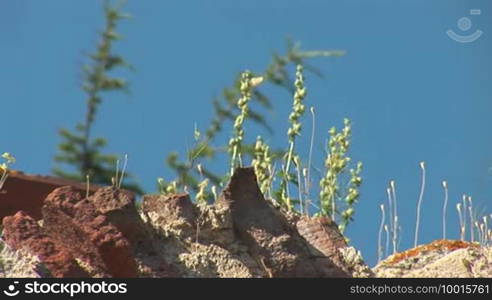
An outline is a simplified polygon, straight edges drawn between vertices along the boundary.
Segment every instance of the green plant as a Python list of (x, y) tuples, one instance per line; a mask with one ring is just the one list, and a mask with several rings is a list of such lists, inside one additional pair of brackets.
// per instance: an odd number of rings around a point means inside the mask
[(0, 169), (1, 173), (0, 178), (0, 190), (1, 190), (6, 181), (6, 180), (8, 176), (9, 165), (13, 164), (16, 160), (14, 156), (7, 152), (4, 152), (1, 157), (4, 161), (4, 162), (0, 164)]
[[(284, 57), (274, 55), (273, 61), (261, 76), (249, 71), (243, 72), (232, 88), (225, 88), (223, 94), (226, 104), (225, 108), (216, 98), (214, 101), (215, 117), (203, 136), (195, 126), (194, 135), (195, 145), (187, 151), (187, 161), (180, 162), (177, 153), (171, 153), (167, 158), (167, 163), (176, 173), (176, 177), (172, 184), (167, 182), (162, 178), (158, 179), (159, 191), (165, 195), (171, 191), (192, 189), (198, 202), (206, 202), (212, 196), (207, 191), (207, 185), (212, 184), (212, 195), (216, 199), (216, 187), (223, 185), (236, 167), (244, 164), (248, 155), (255, 170), (261, 191), (271, 197), (272, 201), (289, 210), (309, 214), (308, 201), (304, 202), (303, 195), (308, 198), (311, 185), (310, 172), (314, 133), (314, 108), (310, 108), (313, 118), (313, 130), (307, 167), (303, 167), (300, 156), (295, 151), (296, 137), (300, 135), (302, 127), (302, 118), (305, 111), (304, 99), (306, 95), (303, 70), (304, 68), (320, 75), (314, 68), (302, 64), (304, 59), (319, 56), (334, 56), (343, 55), (343, 51), (300, 51), (298, 45), (289, 44), (289, 53)], [(359, 188), (362, 182), (361, 175), (362, 163), (358, 162), (354, 168), (348, 169), (350, 159), (347, 155), (351, 133), (350, 121), (345, 118), (343, 132), (337, 133), (335, 128), (330, 129), (329, 153), (326, 163), (327, 174), (320, 182), (321, 194), (319, 215), (331, 215), (335, 221), (340, 221), (340, 229), (343, 231), (349, 222), (353, 220), (354, 207), (359, 197)], [(273, 150), (266, 144), (261, 136), (257, 136), (256, 142), (250, 143), (246, 141), (244, 124), (247, 118), (266, 127), (270, 128), (262, 115), (251, 109), (251, 105), (256, 102), (266, 107), (271, 107), (271, 101), (256, 88), (261, 82), (270, 83), (284, 87), (292, 93), (294, 101), (289, 119), (290, 126), (287, 133), (288, 139), (288, 146), (286, 150), (282, 149)], [(199, 162), (199, 168), (194, 167), (199, 160), (216, 158), (216, 155), (226, 151), (230, 154), (230, 171), (223, 177), (206, 170)], [(227, 145), (218, 147), (211, 145), (226, 120), (231, 120), (233, 124), (232, 135)], [(295, 80), (291, 81), (286, 67), (294, 62), (297, 66)], [(298, 199), (291, 198), (289, 189), (291, 185), (296, 186), (298, 191)], [(278, 175), (281, 181), (273, 196), (274, 178)], [(275, 165), (279, 160), (283, 166), (277, 173)], [(343, 188), (338, 187), (345, 178), (341, 177), (347, 177), (348, 181)], [(335, 202), (343, 202), (339, 207), (344, 209), (336, 209)], [(290, 172), (293, 164), (296, 172)], [(326, 191), (334, 191), (329, 196)]]
[(197, 203), (206, 204), (208, 203), (208, 198), (207, 191), (206, 191), (209, 181), (208, 179), (203, 179), (199, 184), (199, 190), (197, 194), (196, 195), (196, 199)]
[[(94, 183), (110, 185), (115, 173), (115, 166), (119, 156), (111, 154), (104, 154), (100, 151), (107, 143), (106, 139), (99, 137), (95, 139), (92, 135), (92, 131), (99, 107), (103, 101), (103, 94), (112, 91), (128, 91), (128, 83), (125, 79), (111, 76), (110, 73), (121, 68), (131, 69), (130, 65), (120, 55), (113, 53), (113, 43), (122, 37), (115, 31), (119, 22), (124, 19), (128, 19), (130, 16), (121, 12), (122, 2), (114, 5), (109, 1), (104, 4), (105, 28), (100, 34), (100, 41), (95, 52), (89, 55), (90, 63), (83, 67), (84, 80), (82, 86), (82, 90), (87, 96), (87, 109), (84, 121), (77, 124), (74, 132), (62, 128), (59, 133), (63, 141), (58, 145), (59, 152), (55, 157), (56, 162), (72, 166), (76, 170), (72, 172), (67, 172), (58, 167), (53, 170), (54, 174), (66, 178), (83, 182), (88, 174)], [(135, 183), (122, 184), (117, 181), (117, 185), (141, 194), (143, 193), (142, 189)], [(131, 173), (126, 176), (132, 178)]]
[[(285, 205), (290, 212), (293, 207), (291, 196), (289, 190), (289, 183), (294, 181), (290, 170), (291, 162), (295, 160), (298, 173), (300, 170), (300, 160), (295, 151), (295, 138), (301, 134), (302, 124), (300, 120), (304, 113), (305, 107), (303, 101), (307, 93), (304, 84), (303, 65), (297, 65), (294, 97), (292, 111), (289, 116), (289, 121), (291, 125), (287, 132), (289, 146), (285, 156), (285, 167), (282, 171), (282, 177), (281, 190), (279, 194), (280, 196), (279, 200), (281, 204)], [(298, 175), (298, 180), (294, 182), (298, 185), (298, 190), (301, 191), (301, 181)], [(298, 201), (302, 207), (302, 200), (300, 195)]]
[[(329, 131), (330, 135), (328, 146), (328, 154), (325, 162), (326, 174), (320, 181), (320, 203), (321, 210), (318, 214), (331, 216), (335, 222), (338, 214), (340, 221), (339, 228), (343, 232), (349, 222), (353, 220), (354, 206), (359, 197), (359, 190), (362, 180), (360, 175), (362, 168), (362, 163), (358, 162), (355, 168), (348, 169), (350, 158), (347, 154), (349, 149), (351, 133), (351, 125), (349, 120), (345, 118), (343, 130), (338, 134), (334, 127)], [(300, 135), (302, 127), (301, 118), (306, 108), (303, 103), (306, 93), (302, 66), (297, 66), (293, 106), (289, 119), (290, 126), (287, 132), (288, 140), (288, 148), (284, 155), (284, 164), (280, 174), (281, 180), (279, 188), (275, 194), (275, 200), (289, 211), (293, 211), (297, 207), (294, 200), (296, 200), (300, 212), (304, 214), (302, 197), (301, 172), (302, 167), (300, 158), (295, 149), (296, 137)], [(260, 187), (264, 193), (271, 188), (271, 159), (268, 155), (269, 146), (265, 144), (260, 135), (256, 140), (254, 156), (252, 162), (255, 169)], [(239, 135), (239, 141), (243, 141), (243, 133), (242, 123), (244, 114), (240, 114), (236, 119), (240, 121), (235, 123), (235, 131), (231, 141), (237, 140)], [(299, 192), (299, 199), (291, 199), (289, 191), (289, 184), (295, 184)], [(341, 176), (348, 172), (348, 182), (344, 188), (340, 188)], [(235, 167), (235, 152), (233, 147), (238, 143), (230, 143), (231, 151), (233, 155), (231, 167)], [(240, 101), (241, 111), (247, 112), (248, 101)], [(244, 75), (243, 87), (249, 88), (248, 81), (248, 75)], [(295, 166), (297, 177), (289, 171), (292, 162)], [(343, 202), (342, 209), (336, 209), (335, 202)], [(248, 98), (245, 92), (242, 99)], [(306, 178), (308, 172), (303, 172)]]
[[(351, 125), (350, 120), (346, 118), (344, 121), (344, 127), (341, 132), (337, 132), (336, 128), (332, 127), (329, 131), (328, 152), (325, 161), (325, 175), (320, 181), (320, 201), (321, 209), (320, 213), (331, 217), (336, 222), (338, 214), (341, 218), (339, 225), (340, 232), (343, 232), (350, 221), (352, 221), (355, 211), (354, 207), (360, 195), (359, 188), (362, 183), (362, 179), (360, 175), (362, 168), (362, 163), (358, 162), (355, 168), (348, 169), (349, 175), (348, 184), (343, 190), (341, 187), (341, 178), (343, 174), (347, 172), (347, 167), (352, 159), (347, 155), (350, 147), (351, 129)], [(337, 203), (344, 204), (341, 208), (337, 207)]]
[(162, 194), (166, 195), (173, 194), (177, 193), (177, 188), (176, 181), (173, 181), (169, 183), (168, 183), (162, 178), (160, 177), (157, 179), (159, 187), (159, 192)]
[(270, 148), (263, 140), (261, 136), (257, 136), (255, 147), (254, 157), (252, 161), (252, 166), (254, 167), (258, 182), (261, 190), (263, 194), (271, 196), (271, 190), (273, 177), (272, 158), (270, 152)]
[(232, 176), (234, 169), (238, 166), (243, 166), (242, 159), (242, 145), (244, 134), (243, 124), (248, 115), (249, 110), (248, 103), (251, 99), (252, 89), (258, 85), (263, 81), (263, 77), (257, 77), (253, 78), (251, 71), (245, 71), (241, 77), (241, 84), (240, 86), (241, 96), (237, 102), (237, 105), (240, 112), (236, 117), (234, 123), (234, 133), (230, 140), (228, 145), (229, 149), (228, 149), (231, 154), (231, 168), (230, 175)]
[[(232, 85), (223, 89), (221, 96), (212, 100), (214, 112), (211, 123), (192, 148), (187, 151), (186, 159), (181, 161), (177, 152), (170, 153), (166, 159), (167, 164), (176, 174), (176, 187), (181, 190), (187, 187), (193, 191), (198, 192), (199, 175), (194, 165), (199, 160), (213, 160), (228, 150), (228, 145), (214, 143), (218, 135), (223, 129), (227, 121), (236, 122), (237, 117), (241, 112), (237, 102), (241, 95), (241, 83), (242, 75), (239, 74)], [(301, 50), (299, 43), (294, 43), (289, 39), (287, 43), (287, 52), (283, 55), (274, 53), (271, 61), (265, 71), (255, 74), (251, 74), (252, 77), (262, 77), (264, 85), (268, 84), (281, 87), (293, 94), (295, 90), (294, 83), (289, 75), (288, 68), (292, 65), (303, 64), (307, 70), (318, 76), (323, 76), (319, 70), (305, 62), (307, 60), (317, 57), (342, 56), (346, 52), (338, 50), (329, 51), (325, 50), (317, 51), (311, 51)], [(273, 109), (273, 104), (269, 97), (259, 89), (253, 89), (251, 93), (251, 104), (256, 104), (261, 108), (269, 110)], [(262, 113), (250, 105), (248, 109), (248, 118), (255, 123), (259, 124), (269, 132), (274, 131)], [(203, 175), (210, 180), (210, 183), (216, 186), (220, 186), (227, 181), (228, 175), (221, 176), (203, 167)], [(255, 143), (246, 143), (241, 141), (241, 154), (253, 159), (255, 155)], [(282, 149), (275, 149), (269, 148), (271, 164), (282, 158), (285, 153)]]

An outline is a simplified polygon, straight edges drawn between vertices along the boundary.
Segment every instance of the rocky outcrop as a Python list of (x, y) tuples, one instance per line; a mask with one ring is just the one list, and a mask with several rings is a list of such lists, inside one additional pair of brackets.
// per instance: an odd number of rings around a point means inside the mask
[(238, 239), (248, 248), (254, 260), (259, 262), (269, 277), (351, 277), (350, 273), (342, 267), (336, 265), (331, 258), (325, 255), (314, 247), (310, 246), (309, 242), (300, 235), (296, 228), (296, 224), (288, 220), (287, 216), (276, 209), (265, 200), (257, 185), (254, 169), (250, 168), (236, 170), (229, 184), (219, 199), (217, 205), (226, 207), (231, 215), (231, 221)]
[(429, 244), (416, 247), (400, 253), (395, 254), (380, 262), (373, 270), (377, 277), (389, 278), (418, 277), (438, 278), (481, 277), (492, 278), (492, 247), (481, 247), (477, 244), (462, 241), (444, 240), (438, 240)]
[[(22, 185), (7, 185), (8, 191), (0, 195), (0, 215), (3, 219), (3, 231), (0, 243), (0, 277), (267, 277), (492, 277), (492, 248), (461, 241), (440, 240), (390, 256), (371, 270), (365, 263), (359, 251), (347, 244), (337, 225), (327, 217), (313, 218), (287, 212), (265, 200), (258, 187), (253, 168), (238, 168), (216, 202), (211, 205), (193, 203), (187, 194), (165, 195), (145, 195), (138, 210), (133, 193), (111, 187), (94, 188), (86, 192), (82, 185), (64, 181), (50, 181), (43, 187), (41, 177), (33, 177), (32, 190), (27, 177), (22, 177)], [(29, 208), (28, 195), (35, 195), (33, 207)], [(67, 186), (58, 186), (52, 182), (65, 182)], [(22, 197), (20, 204), (15, 204), (16, 197)]]
[(7, 245), (14, 250), (23, 250), (39, 258), (51, 275), (55, 277), (87, 277), (88, 275), (77, 263), (72, 255), (58, 243), (45, 233), (39, 226), (34, 219), (22, 212), (18, 212), (13, 216), (4, 218), (3, 222), (4, 232), (4, 238)]
[[(229, 184), (214, 205), (194, 205), (186, 194), (168, 196), (150, 195), (143, 198), (142, 213), (147, 222), (153, 229), (155, 238), (159, 240), (160, 253), (164, 253), (165, 260), (177, 268), (183, 276), (190, 277), (352, 277), (350, 270), (342, 265), (338, 265), (308, 242), (296, 229), (297, 217), (281, 211), (269, 204), (259, 190), (253, 168), (241, 168), (236, 170)], [(334, 252), (342, 244), (333, 247)]]
[(301, 236), (307, 240), (310, 246), (314, 248), (322, 254), (316, 258), (319, 263), (323, 263), (327, 261), (331, 262), (340, 269), (350, 274), (354, 277), (374, 277), (374, 274), (371, 270), (365, 263), (360, 252), (354, 248), (347, 245), (345, 238), (340, 232), (337, 225), (328, 217), (311, 218), (303, 216), (296, 222), (296, 227)]
[(0, 222), (6, 216), (14, 215), (17, 211), (22, 211), (36, 220), (42, 219), (41, 209), (46, 198), (54, 189), (65, 186), (70, 186), (79, 192), (85, 194), (87, 191), (90, 195), (98, 190), (101, 186), (90, 184), (88, 191), (85, 184), (60, 178), (49, 176), (32, 175), (17, 171), (9, 170), (8, 179), (0, 192)]
[[(26, 213), (21, 210), (3, 219), (3, 238), (4, 248), (1, 253), (5, 262), (0, 276), (61, 277), (327, 277), (371, 276), (363, 271), (367, 269), (356, 250), (347, 246), (336, 225), (327, 218), (317, 219), (302, 217), (279, 210), (264, 199), (260, 191), (252, 168), (239, 168), (214, 205), (194, 204), (186, 194), (170, 195), (145, 195), (140, 210), (136, 209), (134, 194), (111, 187), (104, 187), (92, 192), (89, 198), (79, 187), (69, 186), (54, 188), (43, 201), (39, 218), (32, 217), (38, 213)], [(14, 263), (18, 257), (31, 258), (20, 260)]]
[(34, 278), (47, 277), (51, 276), (44, 265), (39, 259), (39, 258), (31, 254), (28, 250), (22, 249), (14, 250), (0, 241), (0, 278)]
[(90, 273), (96, 276), (127, 277), (136, 277), (136, 264), (130, 249), (130, 244), (123, 234), (104, 214), (100, 213), (90, 199), (83, 199), (79, 193), (71, 187), (63, 187), (55, 190), (48, 196), (42, 209), (44, 231), (56, 241), (61, 244), (71, 253), (85, 264), (90, 266)]

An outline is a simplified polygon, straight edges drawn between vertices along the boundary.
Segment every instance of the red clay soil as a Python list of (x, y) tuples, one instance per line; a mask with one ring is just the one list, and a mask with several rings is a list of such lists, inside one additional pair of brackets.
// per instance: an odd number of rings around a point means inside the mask
[[(29, 175), (22, 172), (10, 170), (5, 184), (0, 192), (0, 222), (5, 216), (14, 215), (17, 211), (22, 211), (36, 220), (42, 219), (41, 208), (46, 197), (56, 188), (64, 186), (71, 186), (76, 190), (85, 194), (86, 190), (86, 185), (82, 183), (50, 176)], [(91, 194), (101, 187), (91, 183), (89, 193)]]

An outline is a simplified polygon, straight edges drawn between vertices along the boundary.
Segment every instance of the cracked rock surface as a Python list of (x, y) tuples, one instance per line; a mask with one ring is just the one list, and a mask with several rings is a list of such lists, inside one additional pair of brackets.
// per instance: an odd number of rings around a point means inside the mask
[(420, 246), (391, 256), (379, 263), (373, 270), (377, 277), (393, 278), (414, 277), (443, 278), (492, 278), (492, 247), (481, 247), (476, 244), (461, 241), (443, 240), (438, 240), (429, 244)]
[[(253, 168), (237, 168), (227, 186), (213, 205), (195, 204), (187, 194), (161, 195), (145, 195), (138, 210), (133, 193), (111, 187), (91, 188), (88, 194), (78, 184), (54, 185), (52, 179), (46, 187), (37, 175), (33, 180), (33, 193), (29, 193), (29, 176), (23, 175), (2, 196), (4, 208), (0, 205), (0, 212), (3, 228), (0, 243), (0, 277), (182, 277), (234, 277), (257, 278), (300, 277), (492, 277), (492, 248), (462, 241), (440, 240), (392, 255), (370, 270), (357, 249), (349, 246), (333, 221), (327, 217), (306, 217), (284, 211), (274, 206), (260, 193)], [(37, 194), (31, 207), (27, 195)], [(17, 196), (23, 199), (15, 205)]]
[(374, 275), (364, 262), (358, 251), (348, 246), (334, 223), (328, 218), (310, 218), (293, 215), (278, 209), (265, 200), (258, 187), (253, 168), (238, 168), (214, 205), (201, 205), (193, 203), (187, 194), (169, 195), (145, 195), (140, 209), (136, 209), (134, 194), (111, 187), (98, 188), (86, 198), (79, 187), (67, 186), (54, 188), (45, 199), (39, 211), (18, 211), (3, 218), (3, 248), (0, 254), (0, 276), (5, 277), (271, 277), (368, 277)]

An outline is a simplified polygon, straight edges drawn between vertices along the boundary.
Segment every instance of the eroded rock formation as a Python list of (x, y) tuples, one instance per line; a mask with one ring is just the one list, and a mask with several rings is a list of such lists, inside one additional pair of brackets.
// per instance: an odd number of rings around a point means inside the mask
[(80, 187), (66, 186), (56, 188), (45, 198), (39, 212), (18, 210), (15, 214), (3, 218), (3, 232), (4, 248), (0, 255), (5, 257), (0, 276), (77, 277), (347, 277), (358, 276), (365, 277), (373, 275), (356, 250), (347, 246), (336, 225), (327, 218), (313, 218), (302, 217), (279, 210), (266, 201), (260, 191), (252, 168), (239, 168), (214, 205), (195, 205), (186, 194), (170, 195), (145, 195), (140, 210), (136, 209), (134, 194), (110, 187), (100, 188), (87, 197)]
[[(38, 176), (33, 177), (33, 188), (31, 192), (29, 176), (24, 174), (1, 195), (0, 216), (3, 220), (3, 230), (0, 242), (0, 277), (268, 277), (492, 277), (492, 251), (490, 247), (481, 247), (477, 244), (459, 241), (440, 240), (389, 256), (371, 270), (365, 263), (359, 251), (347, 245), (336, 224), (326, 217), (313, 218), (287, 212), (276, 207), (264, 198), (260, 191), (252, 168), (238, 168), (230, 182), (213, 205), (194, 204), (187, 194), (166, 195), (145, 195), (138, 210), (133, 193), (111, 187), (92, 187), (87, 194), (80, 184), (59, 185), (71, 183)], [(29, 206), (29, 199), (23, 198), (16, 204), (16, 197), (33, 196), (33, 207)]]

